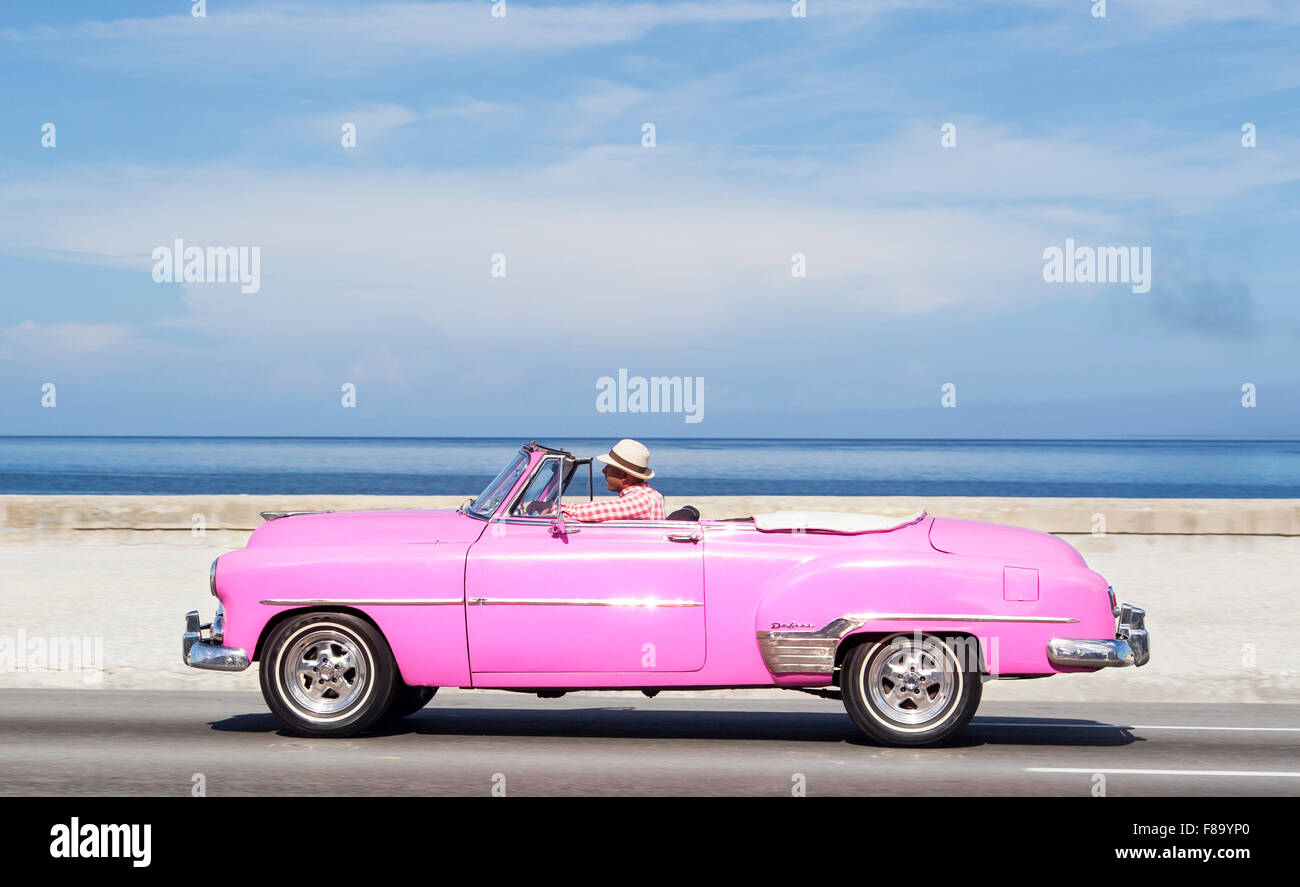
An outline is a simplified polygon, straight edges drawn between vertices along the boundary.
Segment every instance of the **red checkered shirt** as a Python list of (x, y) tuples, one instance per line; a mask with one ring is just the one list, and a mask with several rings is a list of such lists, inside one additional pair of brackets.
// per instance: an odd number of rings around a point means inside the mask
[(647, 484), (642, 483), (622, 488), (617, 499), (596, 500), (586, 503), (561, 505), (564, 516), (586, 522), (638, 519), (665, 520), (665, 506), (663, 496)]

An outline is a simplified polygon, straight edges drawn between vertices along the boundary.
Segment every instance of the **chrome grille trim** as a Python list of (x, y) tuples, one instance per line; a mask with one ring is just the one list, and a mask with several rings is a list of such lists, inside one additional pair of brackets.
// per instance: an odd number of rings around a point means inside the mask
[(759, 631), (758, 638), (760, 652), (769, 671), (774, 674), (828, 674), (833, 671), (835, 654), (840, 638), (817, 637), (815, 633), (806, 633), (810, 636), (801, 638), (784, 636), (792, 633)]

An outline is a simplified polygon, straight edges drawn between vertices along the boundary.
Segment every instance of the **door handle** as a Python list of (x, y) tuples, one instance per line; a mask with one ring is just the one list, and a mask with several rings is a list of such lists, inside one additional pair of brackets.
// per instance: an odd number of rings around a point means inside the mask
[(692, 543), (699, 542), (702, 537), (697, 533), (682, 533), (678, 534), (668, 534), (663, 537), (666, 541), (675, 542), (690, 542)]

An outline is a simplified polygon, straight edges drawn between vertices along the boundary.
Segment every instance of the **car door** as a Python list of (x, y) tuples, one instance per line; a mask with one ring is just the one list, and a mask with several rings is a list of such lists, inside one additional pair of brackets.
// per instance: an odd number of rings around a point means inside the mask
[(566, 522), (567, 533), (555, 535), (550, 517), (497, 518), (468, 552), (466, 567), (466, 609), (471, 669), (476, 687), (490, 685), (494, 674), (693, 672), (705, 662), (705, 603), (703, 573), (703, 538), (698, 524), (676, 521)]

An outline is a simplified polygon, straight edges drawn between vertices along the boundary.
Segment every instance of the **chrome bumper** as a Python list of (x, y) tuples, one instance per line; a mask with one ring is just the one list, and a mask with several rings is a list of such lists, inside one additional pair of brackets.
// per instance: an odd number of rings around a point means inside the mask
[[(220, 645), (224, 615), (223, 610), (219, 605), (213, 624), (201, 624), (198, 611), (191, 611), (186, 614), (186, 629), (182, 638), (184, 663), (190, 667), (221, 671), (242, 671), (249, 667), (250, 662), (247, 652), (242, 649)], [(207, 638), (203, 634), (204, 630), (210, 630), (211, 634)]]
[(1098, 668), (1102, 667), (1143, 666), (1149, 661), (1150, 655), (1149, 637), (1145, 627), (1145, 611), (1126, 603), (1121, 605), (1118, 620), (1117, 632), (1114, 639), (1066, 639), (1054, 638), (1048, 642), (1048, 659), (1055, 666)]

